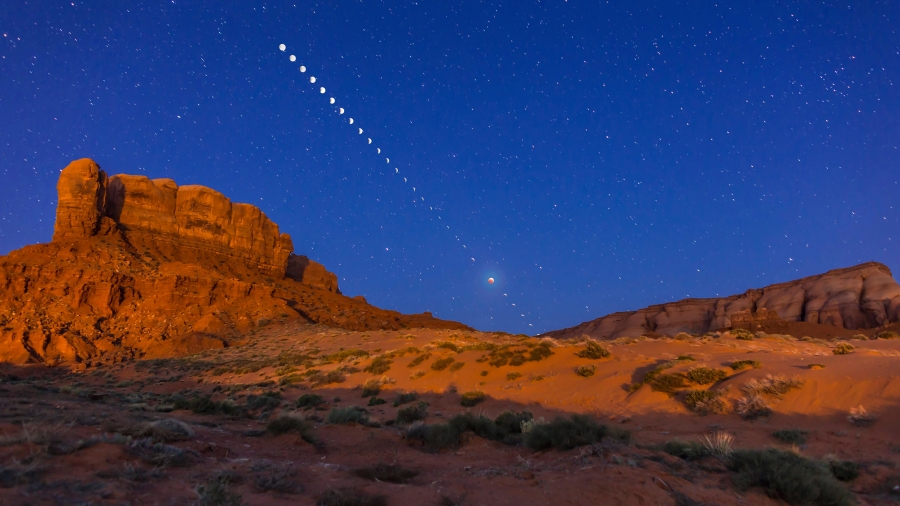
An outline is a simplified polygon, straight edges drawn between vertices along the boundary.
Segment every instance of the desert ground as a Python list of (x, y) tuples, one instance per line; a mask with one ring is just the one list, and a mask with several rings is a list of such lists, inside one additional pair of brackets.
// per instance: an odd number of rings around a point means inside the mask
[(892, 326), (840, 340), (738, 331), (596, 342), (587, 339), (563, 341), (500, 333), (426, 329), (356, 332), (296, 322), (271, 323), (232, 346), (185, 357), (131, 361), (110, 365), (0, 365), (0, 496), (3, 504), (310, 505), (436, 504), (441, 505), (604, 504), (652, 505), (779, 504), (896, 504), (900, 499), (900, 370), (900, 340)]

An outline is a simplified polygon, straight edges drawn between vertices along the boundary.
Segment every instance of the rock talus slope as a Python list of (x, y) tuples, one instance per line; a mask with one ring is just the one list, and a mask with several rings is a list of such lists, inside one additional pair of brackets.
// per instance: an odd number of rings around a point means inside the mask
[(793, 281), (773, 285), (724, 298), (690, 299), (652, 306), (635, 311), (614, 313), (576, 326), (546, 333), (548, 337), (571, 338), (585, 335), (599, 339), (612, 339), (620, 337), (635, 337), (652, 332), (671, 336), (681, 332), (699, 334), (732, 326), (732, 316), (744, 321), (749, 313), (774, 313), (781, 321), (829, 325), (845, 329), (862, 329), (873, 328), (900, 321), (900, 285), (894, 280), (888, 267), (879, 263), (871, 262)]
[(294, 255), (291, 237), (280, 232), (278, 226), (253, 205), (234, 203), (214, 190), (200, 186), (178, 186), (173, 180), (124, 175), (108, 177), (92, 159), (76, 160), (62, 171), (58, 184), (59, 200), (53, 242), (28, 246), (0, 258), (0, 361), (91, 364), (141, 358), (183, 355), (240, 341), (247, 333), (275, 321), (295, 319), (352, 330), (398, 329), (414, 327), (463, 328), (467, 326), (422, 315), (403, 315), (340, 295), (336, 276), (305, 256)]

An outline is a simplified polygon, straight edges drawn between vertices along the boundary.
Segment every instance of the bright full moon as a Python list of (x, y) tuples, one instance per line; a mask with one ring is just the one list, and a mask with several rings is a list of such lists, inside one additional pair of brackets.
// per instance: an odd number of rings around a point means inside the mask
[(488, 278), (488, 280), (487, 280), (489, 284), (493, 284), (495, 280), (491, 277), (492, 278)]

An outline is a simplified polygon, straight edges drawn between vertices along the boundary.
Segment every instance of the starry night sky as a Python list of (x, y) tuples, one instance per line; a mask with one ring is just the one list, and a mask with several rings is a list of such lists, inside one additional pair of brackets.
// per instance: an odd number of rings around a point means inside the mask
[(462, 2), (347, 0), (329, 2), (67, 1), (0, 2), (0, 197), (0, 253), (52, 238), (58, 172), (73, 158), (92, 157), (109, 173), (135, 173), (213, 187), (236, 201), (256, 204), (294, 239), (295, 248), (338, 274), (344, 294), (362, 294), (374, 305), (406, 312), (425, 311), (487, 330), (534, 333), (572, 325), (607, 314), (680, 298), (725, 295), (875, 259), (900, 272), (900, 4), (896, 2), (680, 2), (527, 0)]

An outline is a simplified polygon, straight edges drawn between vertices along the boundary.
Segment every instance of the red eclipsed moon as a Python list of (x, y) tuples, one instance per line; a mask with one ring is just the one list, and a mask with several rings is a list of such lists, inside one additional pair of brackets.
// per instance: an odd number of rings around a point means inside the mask
[(493, 284), (495, 280), (491, 277), (492, 278), (488, 278), (488, 280), (487, 280), (489, 284)]

